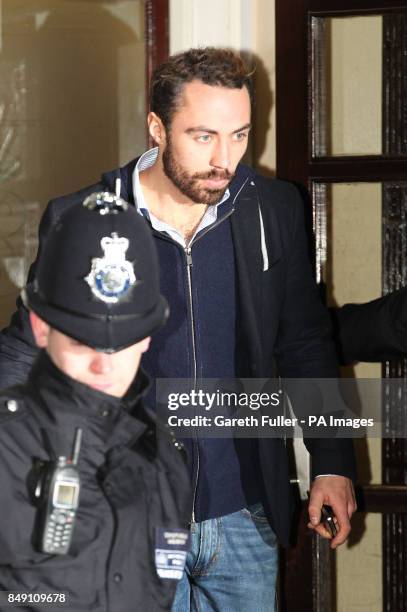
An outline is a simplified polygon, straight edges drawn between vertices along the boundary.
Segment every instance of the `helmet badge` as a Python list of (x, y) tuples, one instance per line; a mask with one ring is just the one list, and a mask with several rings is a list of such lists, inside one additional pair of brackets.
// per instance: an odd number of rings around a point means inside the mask
[(101, 301), (114, 304), (125, 300), (133, 287), (136, 283), (136, 279), (132, 263), (125, 258), (125, 254), (129, 246), (129, 240), (124, 237), (119, 237), (115, 231), (110, 237), (106, 236), (102, 238), (100, 242), (104, 255), (102, 258), (92, 258), (91, 269), (89, 273), (84, 279), (90, 287), (94, 296)]

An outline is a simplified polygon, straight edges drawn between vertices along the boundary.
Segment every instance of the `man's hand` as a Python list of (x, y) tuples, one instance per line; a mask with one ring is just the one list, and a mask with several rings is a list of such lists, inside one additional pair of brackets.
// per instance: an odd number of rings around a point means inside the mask
[[(328, 539), (332, 539), (330, 546), (333, 549), (345, 542), (351, 530), (350, 519), (356, 508), (356, 504), (353, 486), (351, 480), (342, 476), (322, 476), (315, 479), (312, 483), (308, 508), (310, 521), (308, 527), (315, 530), (323, 537)], [(335, 522), (338, 532), (334, 539), (321, 522), (321, 510), (323, 503), (331, 506), (335, 516)]]

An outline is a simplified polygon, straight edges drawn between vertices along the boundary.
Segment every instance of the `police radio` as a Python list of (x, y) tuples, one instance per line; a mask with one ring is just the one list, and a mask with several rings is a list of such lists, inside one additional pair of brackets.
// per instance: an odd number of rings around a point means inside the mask
[(82, 429), (78, 428), (75, 432), (72, 457), (59, 456), (57, 461), (51, 463), (42, 480), (37, 486), (35, 496), (40, 499), (40, 507), (38, 524), (39, 528), (37, 540), (37, 544), (40, 551), (48, 554), (63, 555), (69, 552), (77, 512), (80, 488), (80, 476), (77, 467), (82, 435)]

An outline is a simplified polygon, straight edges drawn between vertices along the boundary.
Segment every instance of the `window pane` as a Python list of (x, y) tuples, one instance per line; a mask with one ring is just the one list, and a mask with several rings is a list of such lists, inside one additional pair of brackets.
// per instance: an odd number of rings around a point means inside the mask
[(143, 0), (51, 0), (2, 0), (0, 4), (0, 311), (0, 326), (8, 321), (18, 288), (24, 281), (28, 266), (35, 252), (35, 237), (37, 225), (42, 210), (49, 199), (97, 181), (101, 173), (128, 161), (145, 148), (145, 44)]
[(314, 152), (315, 156), (326, 155), (369, 155), (382, 153), (382, 40), (383, 18), (379, 15), (361, 17), (313, 18), (313, 33), (315, 66), (313, 72), (314, 102)]

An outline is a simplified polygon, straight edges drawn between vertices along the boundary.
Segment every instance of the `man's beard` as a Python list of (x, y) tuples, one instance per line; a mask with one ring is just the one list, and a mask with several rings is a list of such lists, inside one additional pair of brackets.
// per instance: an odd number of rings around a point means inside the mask
[[(170, 140), (168, 138), (166, 147), (163, 154), (163, 168), (166, 175), (178, 189), (182, 193), (195, 203), (201, 204), (212, 205), (217, 204), (222, 198), (234, 175), (225, 170), (223, 171), (214, 169), (205, 173), (199, 173), (189, 174), (177, 161), (174, 156)], [(220, 189), (211, 189), (200, 186), (200, 179), (220, 180), (226, 179), (230, 182)]]

